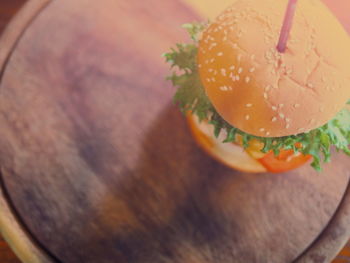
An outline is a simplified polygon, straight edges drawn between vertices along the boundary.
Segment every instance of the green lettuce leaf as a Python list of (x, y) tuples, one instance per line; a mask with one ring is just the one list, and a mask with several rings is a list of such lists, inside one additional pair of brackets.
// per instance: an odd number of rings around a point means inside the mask
[[(242, 143), (245, 148), (249, 146), (249, 140), (256, 139), (263, 143), (264, 147), (261, 151), (265, 153), (273, 151), (275, 155), (279, 155), (280, 149), (292, 149), (296, 152), (300, 152), (306, 155), (313, 155), (313, 161), (310, 165), (320, 172), (322, 162), (329, 162), (331, 159), (331, 147), (334, 146), (338, 151), (342, 151), (346, 154), (350, 156), (350, 110), (344, 109), (340, 112), (331, 120), (323, 126), (305, 133), (289, 136), (272, 138), (260, 137), (248, 134), (228, 124), (217, 112), (206, 95), (200, 80), (196, 64), (198, 40), (202, 31), (206, 28), (207, 23), (193, 23), (182, 26), (188, 31), (192, 40), (192, 43), (178, 44), (169, 53), (163, 54), (167, 62), (171, 64), (172, 74), (168, 78), (177, 89), (173, 99), (183, 113), (191, 112), (199, 117), (200, 121), (207, 120), (214, 126), (214, 134), (217, 138), (222, 130), (226, 131), (227, 136), (223, 142), (228, 143), (234, 142), (239, 134), (242, 139)], [(298, 149), (295, 145), (300, 142), (302, 147)], [(350, 104), (350, 99), (347, 103)]]

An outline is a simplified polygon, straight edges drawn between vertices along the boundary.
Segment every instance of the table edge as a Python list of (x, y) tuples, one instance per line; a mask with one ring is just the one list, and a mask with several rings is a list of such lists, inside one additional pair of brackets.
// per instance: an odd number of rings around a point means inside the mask
[[(45, 250), (40, 247), (33, 239), (20, 220), (12, 206), (10, 200), (7, 196), (6, 191), (1, 176), (0, 177), (0, 233), (19, 259), (23, 262), (38, 263), (50, 263), (54, 262)], [(3, 32), (0, 39), (0, 83), (7, 64), (7, 63), (15, 47), (30, 24), (37, 16), (52, 0), (28, 0), (22, 7), (9, 23)]]

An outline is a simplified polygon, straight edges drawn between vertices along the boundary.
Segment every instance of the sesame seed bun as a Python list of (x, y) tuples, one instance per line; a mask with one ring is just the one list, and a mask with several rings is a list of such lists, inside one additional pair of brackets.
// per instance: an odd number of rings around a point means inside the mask
[(261, 173), (266, 172), (266, 168), (259, 162), (248, 154), (241, 146), (231, 143), (221, 143), (224, 139), (224, 134), (220, 134), (219, 138), (215, 138), (214, 135), (213, 126), (205, 122), (199, 122), (196, 115), (189, 114), (187, 118), (192, 133), (198, 145), (214, 158), (224, 164), (234, 169), (245, 172), (256, 173)]
[(199, 43), (198, 60), (198, 68), (201, 80), (208, 96), (218, 113), (231, 125), (249, 134), (265, 137), (279, 137), (302, 133), (321, 126), (331, 119), (343, 108), (350, 96), (350, 38), (333, 14), (318, 0), (299, 1), (286, 51), (280, 54), (276, 49), (282, 22), (288, 0), (236, 0), (233, 5), (224, 11), (203, 33)]

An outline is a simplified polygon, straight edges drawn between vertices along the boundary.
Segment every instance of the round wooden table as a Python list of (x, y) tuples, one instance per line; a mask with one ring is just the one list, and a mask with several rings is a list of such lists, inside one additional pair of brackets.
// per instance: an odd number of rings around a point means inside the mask
[[(0, 215), (1, 231), (24, 262), (187, 262), (215, 263), (226, 262), (329, 262), (346, 243), (350, 235), (350, 211), (349, 188), (350, 164), (347, 157), (341, 154), (334, 154), (333, 163), (324, 166), (324, 173), (318, 174), (307, 166), (284, 175), (264, 174), (243, 174), (224, 167), (201, 152), (192, 140), (184, 119), (170, 100), (175, 90), (163, 78), (169, 71), (160, 55), (177, 42), (186, 41), (186, 34), (179, 28), (182, 23), (203, 19), (182, 2), (173, 0), (126, 1), (112, 0), (95, 1), (87, 0), (30, 0), (23, 8), (4, 33), (0, 43), (0, 63), (2, 67), (0, 102), (0, 162), (1, 166)], [(188, 1), (204, 15), (211, 17), (224, 7), (210, 1), (205, 5), (196, 0)], [(342, 11), (349, 7), (347, 1), (328, 1), (349, 30), (350, 22)]]

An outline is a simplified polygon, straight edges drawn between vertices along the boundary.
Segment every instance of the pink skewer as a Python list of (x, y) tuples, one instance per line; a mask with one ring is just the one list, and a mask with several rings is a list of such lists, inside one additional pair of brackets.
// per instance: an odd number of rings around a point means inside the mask
[(278, 41), (277, 49), (280, 53), (284, 53), (286, 49), (289, 36), (291, 28), (292, 28), (293, 20), (296, 8), (297, 0), (289, 0), (288, 6), (286, 11), (282, 28), (280, 34), (279, 43)]

